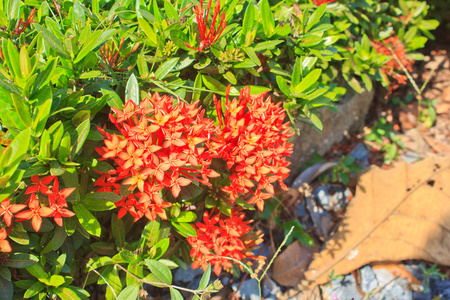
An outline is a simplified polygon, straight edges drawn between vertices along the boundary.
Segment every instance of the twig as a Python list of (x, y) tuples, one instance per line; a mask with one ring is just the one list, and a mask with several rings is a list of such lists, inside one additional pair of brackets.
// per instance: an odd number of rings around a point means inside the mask
[(114, 290), (110, 284), (108, 282), (98, 271), (93, 268), (92, 267), (90, 264), (87, 264), (87, 265), (89, 268), (103, 279), (107, 285), (111, 290), (115, 298), (116, 300), (117, 298), (117, 296)]
[(396, 276), (392, 278), (382, 286), (379, 287), (372, 292), (371, 291), (365, 294), (367, 295), (362, 299), (365, 300), (370, 299), (367, 297), (372, 297), (381, 291), (388, 285), (393, 281), (399, 277), (400, 276)]

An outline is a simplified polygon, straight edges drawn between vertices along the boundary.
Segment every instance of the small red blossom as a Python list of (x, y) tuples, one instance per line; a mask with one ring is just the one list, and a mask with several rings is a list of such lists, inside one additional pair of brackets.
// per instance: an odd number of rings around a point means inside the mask
[(41, 207), (41, 205), (35, 195), (35, 194), (30, 195), (30, 200), (28, 206), (29, 210), (21, 212), (16, 215), (16, 218), (20, 220), (26, 220), (31, 219), (31, 223), (34, 230), (37, 232), (39, 231), (42, 224), (42, 214), (46, 214), (46, 210)]
[(319, 6), (326, 3), (331, 3), (337, 1), (335, 0), (312, 0), (314, 5)]
[(200, 0), (200, 6), (196, 5), (193, 9), (193, 11), (196, 15), (196, 20), (197, 22), (201, 40), (198, 48), (193, 47), (189, 44), (185, 43), (186, 46), (192, 49), (197, 50), (201, 52), (206, 48), (208, 48), (217, 41), (225, 28), (227, 23), (225, 19), (225, 13), (222, 14), (218, 28), (216, 30), (216, 22), (218, 18), (220, 11), (220, 0), (217, 0), (212, 18), (212, 20), (209, 30), (208, 27), (208, 22), (209, 12), (212, 4), (212, 0), (209, 0), (206, 12), (206, 16), (204, 18), (203, 0)]
[(220, 157), (226, 161), (228, 168), (233, 172), (230, 177), (231, 185), (223, 187), (223, 191), (229, 193), (231, 202), (234, 202), (236, 198), (241, 197), (251, 204), (256, 204), (261, 211), (264, 206), (264, 199), (268, 199), (274, 192), (273, 183), (278, 181), (282, 188), (286, 188), (283, 182), (290, 172), (287, 167), (290, 163), (286, 161), (285, 157), (291, 155), (293, 145), (286, 141), (295, 134), (290, 132), (289, 123), (284, 123), (285, 117), (285, 110), (281, 108), (280, 103), (276, 104), (272, 103), (270, 98), (264, 100), (264, 94), (252, 97), (248, 87), (241, 90), (239, 98), (230, 100), (229, 96), (230, 86), (226, 92), (225, 108), (223, 112), (221, 102), (214, 98), (219, 125), (219, 129), (216, 134), (217, 138), (216, 145), (222, 145), (216, 151)]
[(8, 233), (7, 233), (5, 228), (2, 228), (0, 231), (0, 249), (4, 252), (11, 252), (12, 250), (11, 245), (10, 247), (9, 241), (6, 240)]
[(204, 269), (210, 264), (214, 266), (214, 272), (218, 277), (222, 269), (230, 270), (233, 265), (229, 257), (251, 265), (249, 260), (262, 259), (253, 255), (252, 251), (256, 246), (262, 242), (262, 234), (252, 232), (252, 228), (248, 225), (251, 221), (244, 221), (245, 214), (242, 212), (242, 208), (233, 207), (230, 216), (222, 214), (214, 209), (210, 213), (206, 212), (203, 215), (203, 222), (198, 222), (193, 226), (196, 230), (198, 236), (192, 236), (187, 239), (192, 248), (190, 254), (194, 261), (192, 265), (194, 269), (200, 267)]
[(0, 216), (3, 216), (3, 218), (5, 222), (8, 227), (11, 226), (12, 222), (13, 215), (22, 210), (27, 206), (24, 204), (10, 204), (10, 202), (8, 198), (7, 198), (1, 202), (0, 209)]
[[(408, 57), (406, 50), (402, 42), (398, 38), (397, 36), (392, 36), (382, 41), (372, 41), (372, 46), (375, 48), (376, 52), (385, 56), (390, 57), (384, 64), (384, 65), (381, 69), (381, 75), (390, 79), (390, 84), (386, 98), (396, 89), (401, 85), (407, 84), (407, 76), (403, 73), (402, 64), (410, 72), (412, 72), (412, 67), (415, 61)], [(401, 64), (393, 57), (393, 53), (397, 57)]]

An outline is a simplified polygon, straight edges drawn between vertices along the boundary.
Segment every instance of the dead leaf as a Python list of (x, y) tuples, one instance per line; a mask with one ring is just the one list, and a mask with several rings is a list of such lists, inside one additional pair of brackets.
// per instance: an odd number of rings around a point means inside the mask
[(309, 247), (302, 245), (299, 241), (295, 241), (295, 242), (291, 244), (278, 256), (274, 262), (273, 270), (273, 274), (272, 278), (279, 284), (285, 286), (296, 286), (304, 277), (304, 273), (308, 268), (309, 263), (312, 262), (313, 254), (318, 252), (319, 250), (317, 245), (313, 247)]
[(305, 275), (310, 285), (326, 283), (334, 269), (334, 275), (346, 274), (367, 264), (376, 261), (399, 261), (409, 259), (415, 259), (433, 262), (443, 265), (450, 265), (450, 158), (429, 158), (415, 164), (399, 163), (394, 169), (384, 170), (374, 167), (368, 172), (362, 176), (358, 185), (355, 198), (350, 202), (343, 220), (333, 238), (327, 242), (325, 247), (314, 259)]
[(404, 265), (400, 263), (384, 262), (376, 262), (371, 264), (372, 268), (375, 269), (385, 269), (389, 271), (393, 276), (403, 278), (409, 281), (410, 284), (417, 285), (421, 285), (421, 283)]

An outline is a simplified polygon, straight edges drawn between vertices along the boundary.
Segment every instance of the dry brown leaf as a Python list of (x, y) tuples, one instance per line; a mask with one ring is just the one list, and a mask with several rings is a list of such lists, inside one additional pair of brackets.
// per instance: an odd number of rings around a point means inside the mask
[(415, 164), (399, 163), (395, 168), (388, 170), (382, 170), (375, 167), (362, 176), (358, 185), (356, 195), (350, 203), (343, 220), (333, 238), (327, 242), (325, 248), (314, 259), (305, 275), (310, 285), (326, 283), (333, 270), (335, 275), (346, 274), (371, 262), (380, 261), (399, 261), (409, 259), (418, 259), (437, 263), (443, 265), (450, 265), (450, 158), (429, 158)]
[(389, 271), (393, 276), (403, 278), (408, 280), (411, 284), (416, 285), (421, 285), (421, 282), (402, 264), (394, 262), (376, 262), (371, 264), (372, 268), (375, 269), (385, 269)]
[(274, 262), (273, 270), (273, 274), (272, 278), (279, 284), (285, 286), (295, 286), (304, 278), (304, 274), (313, 258), (313, 254), (318, 252), (319, 250), (317, 245), (313, 247), (309, 247), (302, 245), (299, 241), (295, 241), (295, 242), (291, 244), (278, 256)]

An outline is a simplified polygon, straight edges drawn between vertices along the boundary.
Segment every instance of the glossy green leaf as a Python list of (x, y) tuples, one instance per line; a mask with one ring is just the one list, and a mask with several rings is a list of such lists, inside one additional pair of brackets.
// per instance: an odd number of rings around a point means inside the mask
[(101, 228), (99, 223), (95, 217), (88, 211), (84, 205), (80, 204), (73, 204), (73, 209), (77, 216), (79, 221), (82, 226), (89, 234), (100, 237), (101, 232)]
[(14, 290), (13, 283), (10, 281), (9, 281), (2, 277), (0, 277), (0, 291), (1, 299), (4, 300), (10, 300), (13, 298)]
[(170, 285), (172, 281), (172, 274), (170, 270), (167, 266), (163, 264), (158, 261), (151, 259), (146, 259), (145, 262), (148, 267), (153, 274), (163, 282), (166, 284)]
[(2, 265), (6, 267), (21, 268), (25, 268), (33, 265), (37, 262), (39, 262), (39, 258), (36, 256), (32, 254), (26, 253), (13, 253), (8, 257), (8, 261)]
[(170, 20), (175, 20), (175, 21), (179, 19), (178, 13), (174, 6), (168, 0), (164, 0), (164, 9), (167, 16)]
[(64, 58), (69, 59), (71, 58), (64, 48), (64, 46), (62, 42), (50, 31), (46, 28), (39, 24), (35, 23), (34, 26), (36, 30), (37, 30), (39, 34), (49, 45), (53, 50)]
[(20, 51), (20, 68), (22, 76), (22, 77), (27, 78), (31, 71), (31, 66), (29, 57), (25, 46), (23, 46)]
[(113, 256), (114, 255), (117, 253), (116, 247), (114, 243), (108, 242), (95, 242), (90, 245), (91, 247), (94, 251), (95, 252), (101, 255)]
[(276, 80), (278, 87), (281, 91), (286, 97), (291, 98), (291, 93), (287, 85), (287, 83), (285, 79), (281, 76), (276, 76)]
[(54, 289), (53, 289), (56, 294), (63, 300), (70, 300), (85, 299), (89, 297), (90, 296), (88, 292), (83, 289), (73, 286), (61, 286)]
[(195, 236), (197, 235), (196, 231), (192, 226), (191, 224), (187, 223), (182, 223), (172, 222), (172, 225), (177, 231), (179, 233), (184, 237)]
[(133, 73), (129, 78), (126, 86), (125, 97), (126, 101), (131, 100), (137, 105), (139, 105), (140, 101), (139, 96), (139, 85), (137, 79)]
[(154, 246), (156, 250), (155, 251), (155, 255), (151, 258), (155, 259), (159, 259), (168, 249), (170, 244), (170, 239), (168, 238), (166, 238), (161, 240)]
[(314, 26), (318, 23), (319, 23), (321, 19), (325, 12), (327, 4), (323, 4), (318, 7), (315, 10), (311, 15), (308, 20), (305, 29), (306, 33), (308, 31)]
[(81, 123), (76, 129), (77, 137), (76, 141), (72, 148), (73, 152), (74, 153), (78, 153), (81, 149), (84, 143), (87, 138), (88, 134), (90, 130), (90, 121), (91, 120), (87, 119)]
[(209, 263), (208, 266), (204, 272), (201, 278), (199, 285), (198, 290), (202, 290), (206, 289), (209, 284), (210, 279), (211, 275), (211, 266)]
[(11, 273), (9, 268), (8, 267), (0, 266), (0, 276), (5, 279), (7, 280), (11, 280)]
[(138, 298), (140, 288), (138, 283), (137, 283), (127, 287), (121, 291), (117, 298), (117, 300), (134, 300)]
[(307, 75), (302, 79), (300, 83), (295, 86), (291, 86), (291, 91), (292, 91), (297, 94), (299, 94), (305, 91), (315, 84), (319, 79), (322, 73), (322, 69), (314, 69)]
[(13, 101), (14, 107), (22, 123), (25, 127), (31, 127), (32, 121), (29, 106), (26, 100), (20, 96), (19, 96), (15, 94), (11, 93), (11, 97)]
[(190, 211), (182, 211), (178, 216), (177, 218), (173, 220), (173, 221), (181, 223), (184, 222), (188, 223), (192, 222), (196, 220), (197, 216), (194, 212)]
[(111, 223), (112, 233), (117, 247), (121, 247), (124, 245), (125, 239), (125, 228), (122, 219), (117, 219), (117, 214), (113, 214), (111, 218)]
[(172, 287), (170, 287), (170, 291), (171, 299), (174, 300), (182, 300), (184, 299), (181, 293), (176, 289)]
[(138, 18), (139, 27), (143, 30), (145, 35), (147, 36), (149, 44), (152, 47), (156, 47), (158, 42), (157, 39), (156, 33), (155, 32), (151, 25), (138, 13)]
[(149, 246), (150, 247), (154, 245), (154, 244), (158, 242), (158, 238), (160, 233), (160, 225), (159, 221), (155, 220), (156, 221), (149, 221), (144, 228), (143, 233), (142, 231), (141, 241), (140, 243), (141, 247), (145, 244)]
[(262, 22), (263, 27), (266, 37), (271, 37), (273, 34), (275, 26), (274, 16), (273, 14), (269, 3), (268, 0), (261, 0), (260, 5), (260, 15)]
[(254, 24), (255, 12), (255, 8), (252, 0), (246, 2), (248, 3), (245, 13), (242, 25), (241, 35), (241, 39), (246, 37), (247, 33), (253, 30)]
[(155, 72), (155, 79), (160, 80), (164, 79), (176, 65), (179, 59), (178, 56), (177, 58), (173, 58), (164, 62)]

